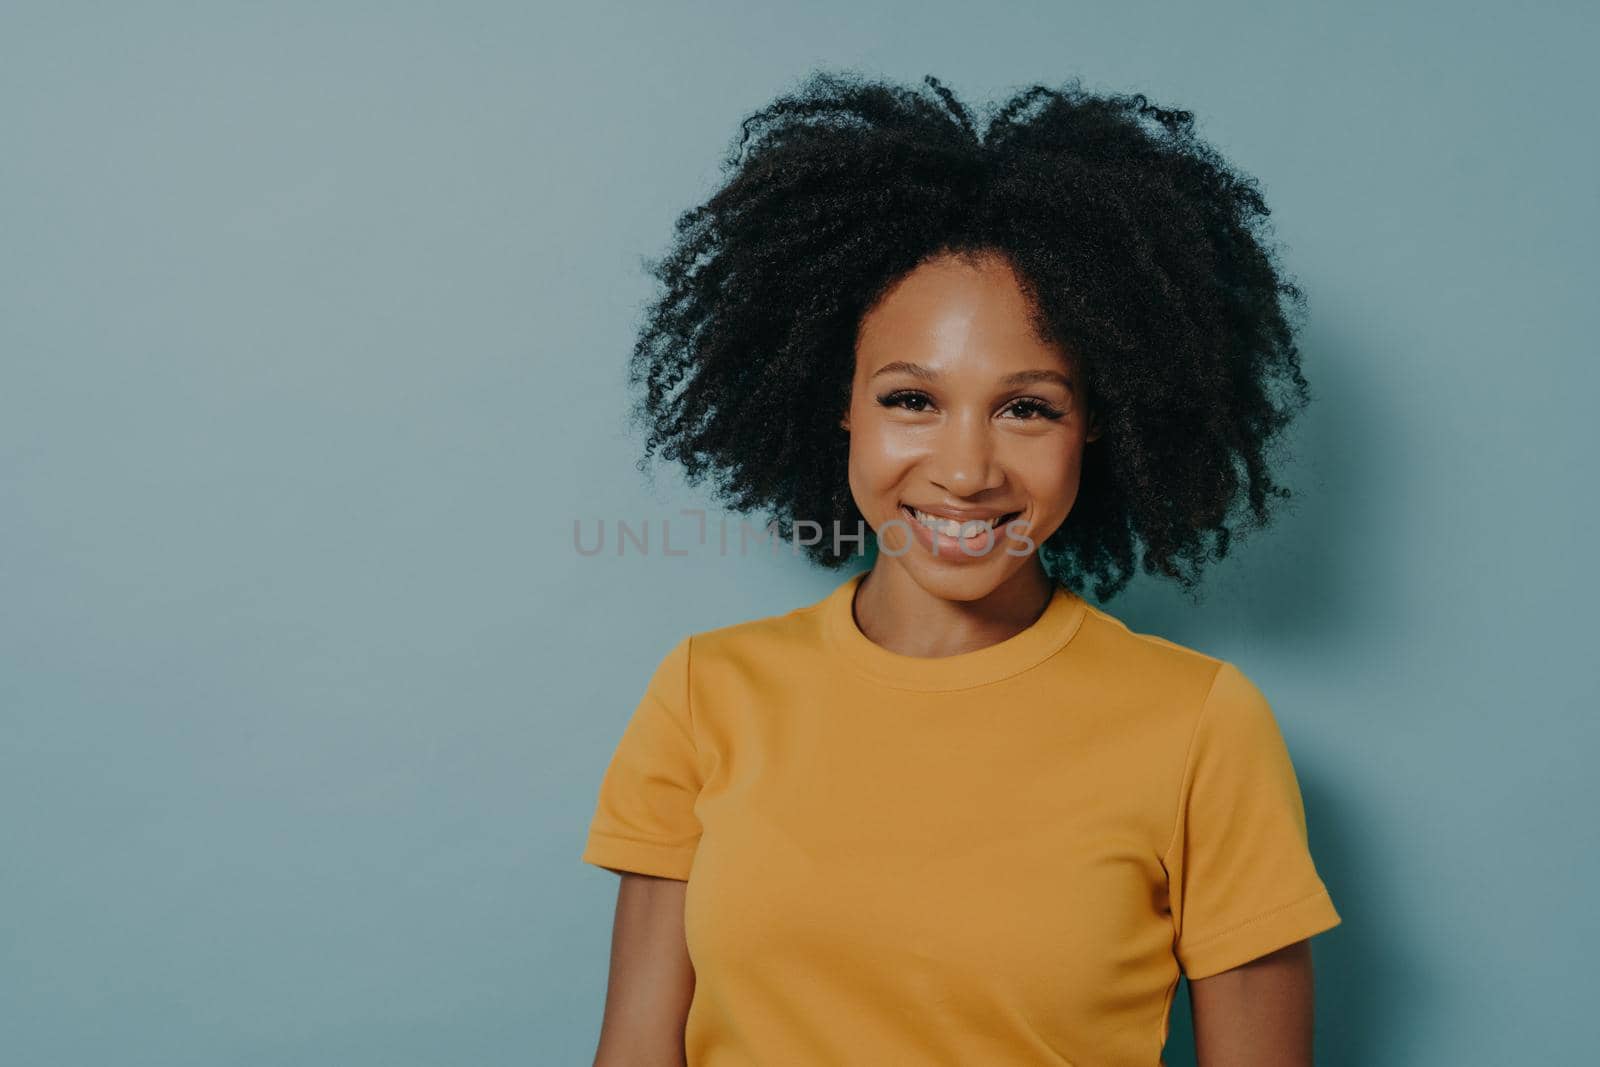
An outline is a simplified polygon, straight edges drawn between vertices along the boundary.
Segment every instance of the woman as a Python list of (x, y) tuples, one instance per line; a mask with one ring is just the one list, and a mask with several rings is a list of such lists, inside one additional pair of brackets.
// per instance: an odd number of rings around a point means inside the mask
[[(737, 511), (768, 509), (817, 562), (839, 568), (866, 548), (874, 559), (816, 604), (680, 638), (655, 671), (605, 773), (583, 860), (622, 874), (598, 1064), (1036, 1064), (1147, 1067), (1160, 1063), (1177, 978), (1187, 973), (1200, 1064), (1310, 1064), (1313, 984), (1308, 938), (1341, 922), (1311, 859), (1297, 780), (1268, 701), (1234, 664), (1126, 626), (1077, 591), (1107, 600), (1126, 586), (1136, 562), (1190, 591), (1239, 529), (1264, 526), (1278, 497), (1268, 449), (1308, 394), (1286, 312), (1300, 301), (1260, 236), (1268, 212), (1254, 185), (1194, 138), (1191, 116), (1130, 97), (1032, 87), (996, 110), (980, 133), (967, 110), (931, 76), (928, 94), (854, 77), (820, 74), (747, 120), (724, 187), (681, 219), (673, 253), (653, 267), (665, 287), (634, 353), (647, 450), (678, 461)], [(796, 537), (801, 519), (826, 533)]]

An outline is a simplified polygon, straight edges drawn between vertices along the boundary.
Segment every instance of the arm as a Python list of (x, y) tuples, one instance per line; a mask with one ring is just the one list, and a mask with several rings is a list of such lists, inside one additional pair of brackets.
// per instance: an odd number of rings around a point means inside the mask
[(1190, 1006), (1199, 1067), (1311, 1067), (1313, 1060), (1313, 969), (1309, 939), (1302, 940), (1229, 970), (1189, 982)]
[(620, 880), (612, 937), (609, 974), (604, 1013), (594, 1067), (681, 1067), (685, 1064), (684, 1027), (694, 987), (694, 974), (687, 950), (684, 925), (685, 881), (618, 870)]

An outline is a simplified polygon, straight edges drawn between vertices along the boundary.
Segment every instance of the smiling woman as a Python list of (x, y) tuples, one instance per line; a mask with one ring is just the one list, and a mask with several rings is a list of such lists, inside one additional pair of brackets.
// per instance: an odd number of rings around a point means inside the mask
[[(1341, 922), (1311, 856), (1299, 784), (1268, 700), (1235, 664), (1127, 626), (1103, 608), (1140, 566), (1191, 591), (1239, 530), (1265, 524), (1282, 488), (1267, 462), (1274, 439), (1307, 395), (1286, 313), (1300, 295), (1277, 270), (1259, 231), (1267, 209), (1253, 185), (1194, 137), (1190, 116), (1131, 97), (1032, 87), (1004, 103), (982, 126), (932, 77), (929, 93), (820, 73), (746, 121), (726, 185), (679, 220), (677, 245), (654, 269), (665, 290), (646, 320), (632, 363), (648, 457), (675, 459), (737, 511), (772, 510), (784, 535), (799, 521), (875, 531), (882, 552), (820, 600), (782, 614), (673, 637), (604, 772), (583, 860), (622, 874), (597, 1064), (956, 1063), (1157, 1067), (1179, 976), (1189, 976), (1200, 1063), (1311, 1062), (1311, 937)], [(846, 562), (837, 537), (797, 543), (830, 568)]]
[[(800, 519), (852, 530), (864, 521), (846, 477), (850, 440), (839, 424), (863, 383), (857, 341), (882, 359), (926, 364), (926, 360), (883, 350), (868, 315), (897, 286), (906, 304), (939, 298), (931, 284), (906, 285), (911, 274), (938, 259), (1003, 259), (1012, 267), (1011, 326), (991, 335), (990, 359), (1030, 354), (1056, 370), (1064, 354), (1075, 361), (1073, 401), (1099, 415), (1101, 438), (1083, 453), (1077, 505), (1039, 548), (1040, 563), (1060, 583), (1112, 599), (1139, 568), (1195, 590), (1207, 563), (1225, 557), (1238, 535), (1270, 523), (1273, 503), (1289, 495), (1270, 463), (1275, 441), (1309, 397), (1290, 322), (1302, 299), (1265, 240), (1268, 209), (1254, 181), (1230, 166), (1194, 135), (1190, 113), (1153, 106), (1144, 98), (1033, 86), (996, 107), (981, 132), (965, 107), (931, 76), (927, 94), (851, 76), (822, 74), (746, 119), (722, 189), (678, 220), (676, 245), (652, 267), (662, 286), (635, 347), (630, 379), (640, 390), (634, 415), (647, 431), (641, 465), (655, 455), (678, 462), (691, 482), (713, 480), (723, 501), (735, 512), (770, 511), (786, 538)], [(853, 558), (831, 537), (805, 548), (818, 563), (837, 568)], [(891, 323), (905, 308), (882, 308)]]

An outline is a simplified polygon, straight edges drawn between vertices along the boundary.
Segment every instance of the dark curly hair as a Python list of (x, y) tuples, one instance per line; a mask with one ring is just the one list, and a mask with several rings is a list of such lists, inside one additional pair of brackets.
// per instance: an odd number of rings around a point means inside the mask
[[(1140, 544), (1144, 571), (1176, 580), (1192, 597), (1207, 559), (1222, 560), (1237, 532), (1268, 525), (1272, 501), (1291, 496), (1270, 470), (1274, 441), (1310, 395), (1293, 338), (1304, 296), (1276, 265), (1258, 185), (1195, 137), (1191, 112), (1153, 107), (1143, 94), (1094, 94), (1073, 79), (1058, 89), (1034, 84), (989, 111), (981, 133), (965, 105), (931, 75), (915, 90), (854, 74), (818, 72), (747, 119), (722, 165), (727, 179), (707, 201), (679, 216), (669, 253), (643, 262), (664, 289), (650, 305), (630, 363), (629, 384), (642, 390), (630, 414), (648, 430), (640, 471), (656, 453), (681, 465), (691, 485), (713, 477), (717, 498), (736, 512), (766, 511), (786, 539), (799, 519), (850, 532), (866, 528), (847, 485), (848, 435), (837, 422), (849, 405), (858, 323), (892, 283), (932, 256), (947, 252), (996, 252), (1006, 257), (1029, 294), (1039, 335), (1077, 355), (1103, 436), (1085, 450), (1079, 496), (1063, 524), (1038, 550), (1053, 582), (1109, 600), (1129, 583)], [(850, 555), (827, 536), (805, 550), (818, 563), (838, 568)]]

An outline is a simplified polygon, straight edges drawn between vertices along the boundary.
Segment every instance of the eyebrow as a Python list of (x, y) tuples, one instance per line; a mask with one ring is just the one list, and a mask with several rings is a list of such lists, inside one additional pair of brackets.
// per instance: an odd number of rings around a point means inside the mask
[[(1000, 379), (999, 384), (1003, 389), (1040, 382), (1057, 382), (1070, 391), (1074, 389), (1071, 379), (1060, 371), (1045, 369), (1018, 371)], [(901, 372), (934, 384), (942, 378), (939, 372), (915, 363), (901, 360), (888, 363), (872, 375), (873, 379), (884, 374)]]

